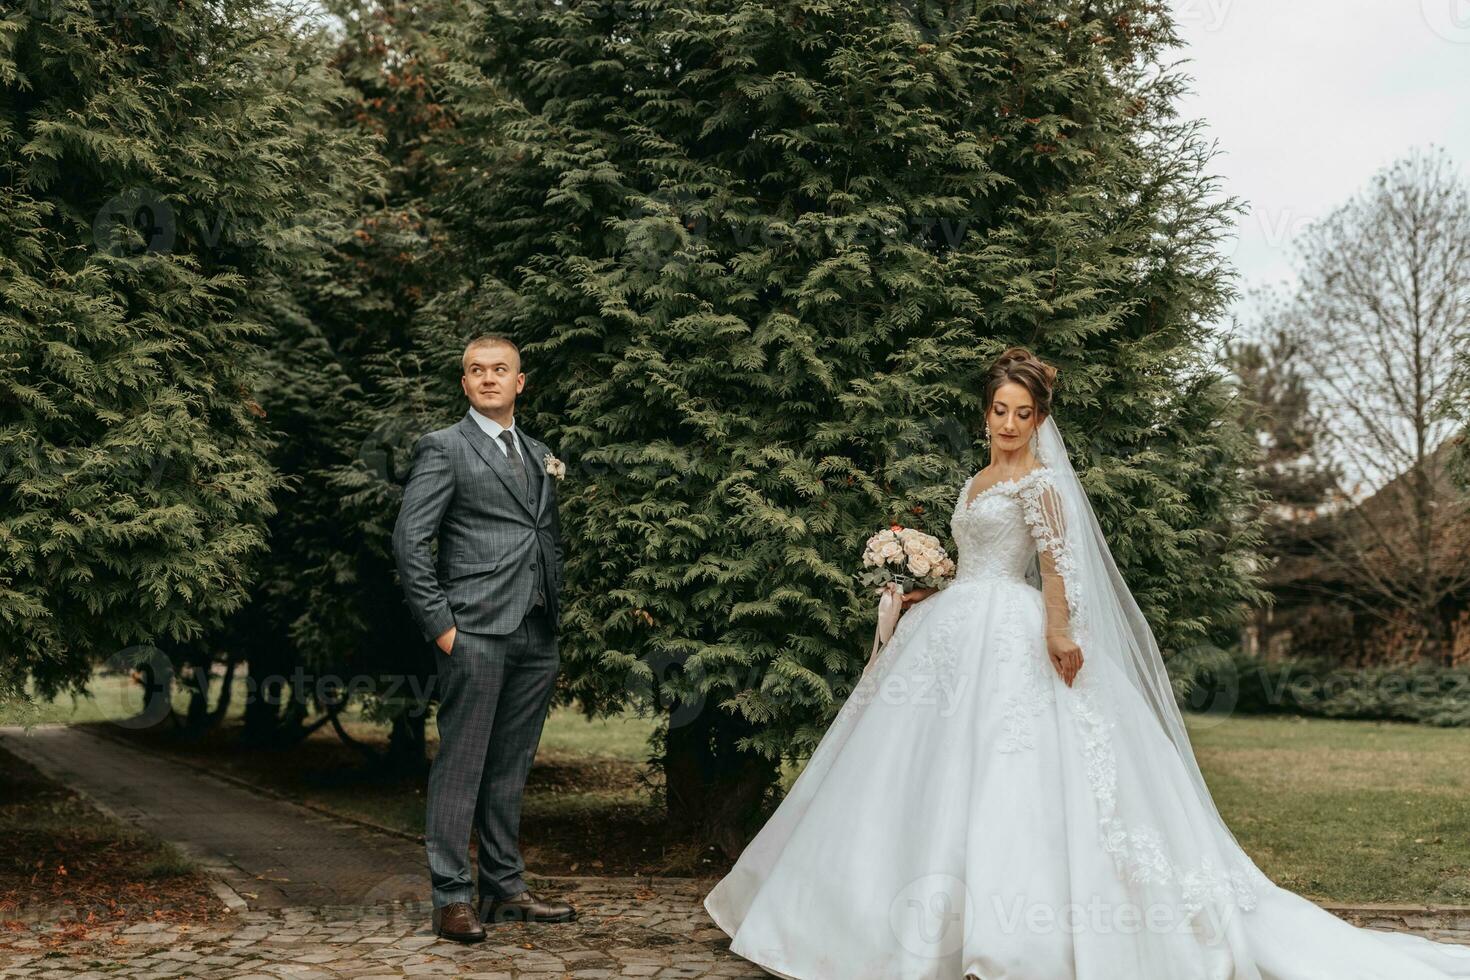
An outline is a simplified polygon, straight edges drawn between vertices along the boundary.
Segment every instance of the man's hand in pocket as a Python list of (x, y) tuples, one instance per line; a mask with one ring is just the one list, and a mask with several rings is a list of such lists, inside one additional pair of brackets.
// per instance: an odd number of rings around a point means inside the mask
[(452, 627), (437, 638), (436, 643), (441, 650), (448, 656), (451, 652), (454, 641), (457, 634), (457, 627)]

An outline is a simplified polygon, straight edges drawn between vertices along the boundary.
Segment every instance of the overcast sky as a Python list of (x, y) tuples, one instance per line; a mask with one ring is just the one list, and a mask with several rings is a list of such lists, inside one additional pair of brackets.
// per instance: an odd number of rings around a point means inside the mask
[(1177, 53), (1196, 90), (1180, 108), (1186, 116), (1204, 119), (1220, 150), (1212, 165), (1224, 192), (1242, 198), (1252, 210), (1240, 219), (1238, 240), (1229, 244), (1242, 289), (1294, 277), (1289, 242), (1309, 221), (1324, 216), (1368, 183), (1372, 175), (1414, 147), (1443, 146), (1464, 175), (1470, 173), (1470, 0), (1170, 0), (1187, 48)]

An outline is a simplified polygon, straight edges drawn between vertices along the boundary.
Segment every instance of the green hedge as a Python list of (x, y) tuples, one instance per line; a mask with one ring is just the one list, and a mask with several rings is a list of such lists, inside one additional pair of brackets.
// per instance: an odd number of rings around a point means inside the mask
[(1353, 719), (1406, 721), (1445, 727), (1470, 727), (1470, 668), (1427, 665), (1403, 665), (1356, 668), (1317, 659), (1264, 661), (1235, 652), (1215, 651), (1212, 655), (1192, 656), (1179, 671), (1182, 707), (1196, 712), (1254, 714), (1280, 714)]

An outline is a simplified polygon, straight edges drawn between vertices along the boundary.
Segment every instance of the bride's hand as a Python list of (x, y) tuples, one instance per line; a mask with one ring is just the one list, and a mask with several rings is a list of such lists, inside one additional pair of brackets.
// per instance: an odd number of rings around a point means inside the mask
[(1048, 638), (1047, 644), (1049, 657), (1054, 668), (1067, 685), (1071, 686), (1083, 663), (1082, 651), (1076, 643), (1064, 635), (1057, 635)]
[(920, 601), (932, 595), (939, 590), (931, 588), (917, 588), (902, 594), (900, 597), (903, 609)]

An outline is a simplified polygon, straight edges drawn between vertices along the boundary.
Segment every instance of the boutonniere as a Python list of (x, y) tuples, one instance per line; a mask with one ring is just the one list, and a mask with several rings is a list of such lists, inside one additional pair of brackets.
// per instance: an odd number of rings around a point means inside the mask
[(566, 469), (565, 464), (549, 452), (544, 455), (543, 460), (544, 467), (547, 474), (558, 480), (564, 478)]

